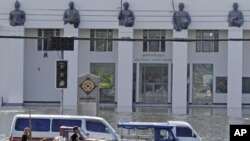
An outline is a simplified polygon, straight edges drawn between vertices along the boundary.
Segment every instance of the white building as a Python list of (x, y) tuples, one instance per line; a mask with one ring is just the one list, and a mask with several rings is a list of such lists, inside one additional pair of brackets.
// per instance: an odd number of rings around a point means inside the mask
[[(250, 43), (246, 41), (233, 41), (211, 42), (206, 41), (194, 42), (152, 42), (85, 41), (75, 41), (75, 51), (65, 51), (65, 59), (69, 61), (68, 87), (64, 93), (64, 103), (66, 107), (76, 107), (77, 76), (88, 73), (100, 75), (101, 79), (101, 102), (116, 103), (118, 107), (131, 107), (133, 103), (144, 104), (169, 104), (176, 108), (184, 108), (188, 105), (204, 105), (223, 104), (230, 108), (241, 108), (243, 104), (250, 104), (250, 67), (249, 63), (250, 57)], [(63, 13), (68, 7), (69, 0), (20, 0), (21, 8), (26, 14), (26, 21), (24, 25), (13, 27), (9, 25), (9, 12), (14, 9), (15, 0), (3, 0), (0, 6), (0, 35), (10, 36), (14, 35), (23, 36), (41, 37), (53, 35), (60, 36), (95, 37), (119, 38), (121, 37), (170, 39), (174, 38), (205, 39), (250, 38), (250, 1), (244, 0), (174, 0), (174, 7), (178, 11), (178, 4), (182, 1), (185, 5), (185, 10), (190, 14), (192, 21), (188, 29), (177, 32), (173, 30), (172, 19), (173, 11), (172, 0), (126, 0), (130, 5), (129, 9), (133, 10), (136, 19), (134, 27), (130, 28), (119, 26), (117, 17), (121, 6), (121, 0), (74, 0), (75, 7), (80, 13), (81, 21), (78, 29), (71, 25), (63, 23)], [(0, 38), (0, 96), (5, 104), (14, 104), (50, 102), (60, 103), (60, 90), (55, 88), (55, 63), (60, 57), (60, 52), (50, 51), (44, 51), (47, 42), (31, 39), (10, 39)], [(239, 3), (239, 9), (243, 12), (245, 21), (243, 26), (239, 28), (228, 26), (227, 19), (228, 14), (234, 2)]]

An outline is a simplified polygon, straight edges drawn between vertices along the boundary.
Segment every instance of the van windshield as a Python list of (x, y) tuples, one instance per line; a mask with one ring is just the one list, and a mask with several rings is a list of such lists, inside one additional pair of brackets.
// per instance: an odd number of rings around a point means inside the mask
[[(31, 119), (32, 132), (33, 131), (40, 131), (45, 132), (50, 131), (50, 119), (42, 119), (36, 118), (38, 119)], [(16, 121), (15, 130), (18, 131), (23, 131), (25, 127), (30, 127), (30, 120), (27, 118), (18, 118)]]
[(176, 136), (179, 137), (192, 137), (192, 130), (188, 127), (176, 127)]

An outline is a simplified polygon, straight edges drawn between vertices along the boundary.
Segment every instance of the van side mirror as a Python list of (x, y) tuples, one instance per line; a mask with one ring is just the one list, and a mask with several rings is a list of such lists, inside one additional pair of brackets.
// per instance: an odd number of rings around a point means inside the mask
[(193, 134), (193, 138), (196, 138), (196, 134)]
[(110, 132), (108, 128), (105, 128), (105, 132), (107, 133), (111, 133)]

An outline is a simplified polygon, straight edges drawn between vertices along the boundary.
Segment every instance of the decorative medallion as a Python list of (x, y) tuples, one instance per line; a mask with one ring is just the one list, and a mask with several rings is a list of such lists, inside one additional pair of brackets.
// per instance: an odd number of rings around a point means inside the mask
[(86, 78), (79, 86), (88, 96), (96, 87), (95, 83), (89, 78)]

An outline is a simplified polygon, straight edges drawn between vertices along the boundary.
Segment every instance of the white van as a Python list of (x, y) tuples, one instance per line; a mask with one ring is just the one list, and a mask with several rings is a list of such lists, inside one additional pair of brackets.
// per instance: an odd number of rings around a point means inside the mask
[(28, 114), (17, 114), (13, 119), (10, 132), (10, 136), (12, 137), (14, 141), (20, 140), (21, 136), (22, 138), (24, 128), (30, 126), (30, 122), (31, 120), (32, 134), (32, 141), (39, 140), (43, 138), (47, 138), (52, 140), (54, 137), (59, 135), (59, 131), (61, 126), (77, 126), (81, 128), (84, 133), (90, 138), (100, 139), (111, 140), (116, 141), (114, 140), (119, 140), (119, 137), (115, 130), (114, 130), (106, 120), (100, 117), (84, 116), (59, 115), (37, 115), (32, 114), (31, 116)]
[(172, 124), (170, 125), (175, 125), (174, 129), (173, 127), (173, 132), (177, 138), (181, 141), (202, 141), (202, 139), (199, 135), (192, 127), (189, 123), (182, 121), (169, 121), (166, 123)]

